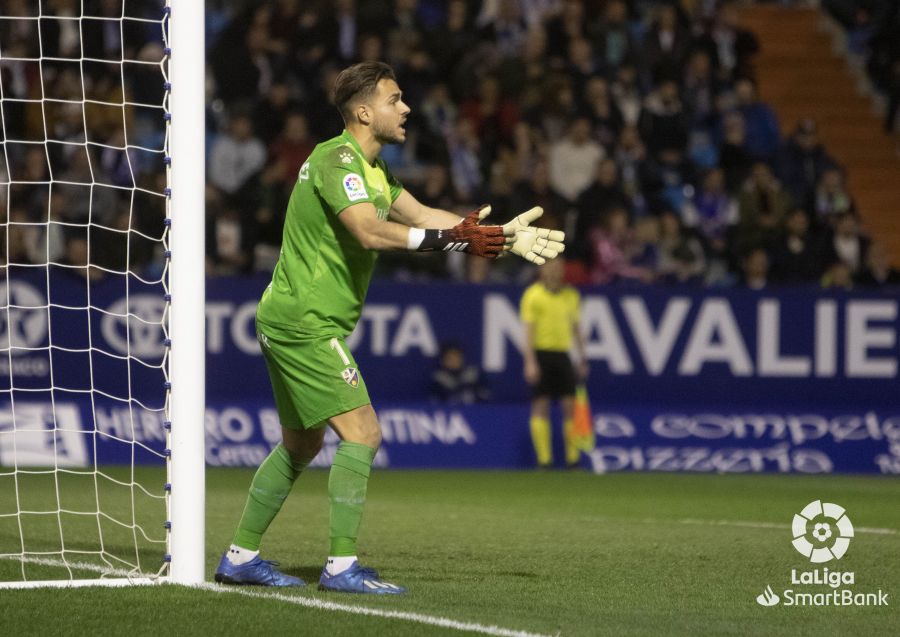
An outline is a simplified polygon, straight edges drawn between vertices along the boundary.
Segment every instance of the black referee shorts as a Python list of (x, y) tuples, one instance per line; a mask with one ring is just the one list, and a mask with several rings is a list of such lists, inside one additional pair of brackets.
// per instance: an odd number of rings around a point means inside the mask
[(537, 384), (532, 388), (532, 397), (548, 397), (552, 399), (575, 395), (576, 383), (575, 371), (570, 357), (567, 352), (537, 350), (535, 353), (540, 371), (540, 378)]

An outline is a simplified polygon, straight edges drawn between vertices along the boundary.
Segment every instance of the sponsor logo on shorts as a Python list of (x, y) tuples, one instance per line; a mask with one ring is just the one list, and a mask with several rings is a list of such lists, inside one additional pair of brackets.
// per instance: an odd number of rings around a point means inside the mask
[(359, 385), (359, 375), (357, 369), (352, 367), (348, 367), (342, 371), (342, 377), (345, 382), (353, 388), (357, 388)]
[(352, 201), (368, 198), (368, 196), (362, 179), (358, 174), (350, 173), (343, 178), (343, 186), (349, 200)]

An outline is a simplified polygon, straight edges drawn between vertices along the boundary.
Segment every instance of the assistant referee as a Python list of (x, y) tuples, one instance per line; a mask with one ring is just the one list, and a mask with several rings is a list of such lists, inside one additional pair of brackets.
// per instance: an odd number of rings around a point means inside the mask
[[(559, 400), (563, 411), (566, 464), (570, 467), (577, 466), (580, 451), (571, 443), (576, 382), (587, 377), (588, 370), (583, 339), (580, 330), (580, 295), (577, 290), (563, 282), (564, 266), (562, 259), (548, 262), (539, 268), (539, 279), (525, 290), (521, 300), (520, 313), (525, 329), (524, 377), (532, 389), (530, 429), (539, 468), (549, 468), (553, 465), (550, 420), (551, 400)], [(579, 361), (577, 371), (570, 356), (574, 340)]]

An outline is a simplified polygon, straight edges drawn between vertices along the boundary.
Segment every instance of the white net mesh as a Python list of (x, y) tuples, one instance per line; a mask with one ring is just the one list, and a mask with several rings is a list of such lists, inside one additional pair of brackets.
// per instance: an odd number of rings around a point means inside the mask
[(0, 4), (0, 125), (3, 150), (0, 162), (2, 273), (0, 280), (0, 582), (146, 575), (164, 572), (167, 537), (168, 361), (168, 164), (167, 3), (160, 0), (7, 0)]

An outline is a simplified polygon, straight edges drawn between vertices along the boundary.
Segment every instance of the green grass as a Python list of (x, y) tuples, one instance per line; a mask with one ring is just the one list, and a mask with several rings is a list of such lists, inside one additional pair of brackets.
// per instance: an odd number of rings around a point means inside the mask
[[(831, 476), (727, 476), (648, 474), (593, 475), (572, 473), (420, 472), (378, 471), (373, 474), (361, 539), (361, 557), (390, 580), (407, 585), (411, 593), (401, 598), (377, 598), (320, 593), (313, 587), (282, 592), (307, 598), (429, 615), (538, 633), (570, 635), (895, 635), (900, 633), (900, 561), (900, 481), (892, 478)], [(314, 609), (269, 599), (255, 599), (168, 586), (115, 589), (0, 591), (4, 634), (143, 635), (175, 627), (176, 634), (419, 635), (460, 635), (459, 631), (391, 619)], [(779, 594), (786, 588), (822, 593), (828, 588), (790, 586), (790, 570), (812, 568), (793, 548), (789, 529), (724, 525), (719, 520), (789, 525), (793, 514), (815, 498), (844, 505), (855, 526), (890, 529), (893, 533), (858, 533), (843, 560), (826, 564), (832, 570), (855, 571), (857, 592), (888, 591), (890, 607), (763, 608), (754, 599), (769, 584)], [(264, 540), (263, 557), (280, 560), (284, 571), (315, 581), (327, 551), (327, 472), (311, 470), (303, 476)], [(210, 576), (240, 514), (251, 471), (210, 469), (207, 478), (207, 571)], [(50, 547), (59, 532), (53, 527), (32, 533), (32, 541)], [(0, 553), (19, 542), (7, 525), (0, 525)], [(0, 560), (0, 578), (20, 577), (19, 563)], [(11, 503), (9, 489), (0, 489), (0, 513)], [(151, 564), (158, 549), (146, 547), (141, 559)], [(110, 550), (128, 552), (129, 543), (120, 539)], [(104, 496), (111, 507), (125, 495)], [(40, 576), (42, 567), (31, 566), (29, 577)], [(141, 472), (151, 484), (157, 476)], [(82, 489), (89, 502), (94, 492)]]

